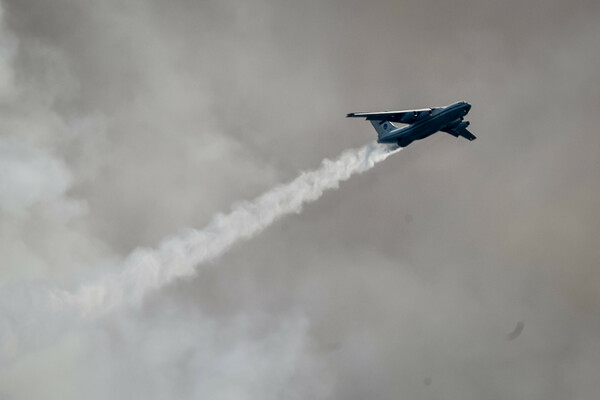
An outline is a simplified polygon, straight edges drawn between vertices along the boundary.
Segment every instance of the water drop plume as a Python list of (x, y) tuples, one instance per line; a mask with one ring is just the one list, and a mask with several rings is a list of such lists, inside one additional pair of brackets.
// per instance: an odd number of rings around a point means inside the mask
[(180, 234), (166, 239), (156, 248), (138, 248), (127, 257), (121, 272), (108, 276), (96, 282), (84, 284), (72, 292), (64, 291), (54, 294), (54, 304), (58, 307), (74, 307), (87, 315), (101, 314), (119, 306), (139, 303), (146, 294), (161, 288), (177, 279), (189, 277), (195, 274), (199, 266), (217, 258), (223, 254), (233, 245), (241, 240), (248, 239), (259, 233), (279, 218), (287, 214), (300, 212), (303, 204), (317, 200), (326, 190), (337, 188), (340, 182), (347, 180), (354, 174), (364, 172), (401, 149), (397, 145), (379, 144), (374, 142), (357, 149), (346, 150), (335, 160), (325, 159), (316, 170), (301, 173), (297, 178), (286, 184), (275, 187), (251, 201), (236, 204), (229, 214), (217, 214), (205, 228), (200, 230), (188, 230)]

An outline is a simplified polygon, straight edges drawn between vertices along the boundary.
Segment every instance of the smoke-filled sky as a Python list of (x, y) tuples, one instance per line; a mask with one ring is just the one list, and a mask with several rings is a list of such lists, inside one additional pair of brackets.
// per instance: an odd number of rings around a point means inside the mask
[[(259, 0), (153, 1), (2, 0), (0, 30), (0, 399), (367, 399), (596, 399), (600, 366), (600, 136), (598, 132), (600, 101), (600, 5), (594, 0), (468, 1), (263, 1)], [(250, 240), (234, 244), (230, 251), (198, 267), (196, 274), (153, 288), (142, 300), (98, 316), (57, 312), (55, 293), (122, 275), (135, 249), (158, 248), (164, 240), (211, 224), (212, 219), (314, 168), (350, 148), (360, 148), (376, 137), (369, 123), (344, 118), (345, 113), (440, 106), (460, 100), (471, 102), (470, 129), (479, 139), (472, 142), (441, 133), (413, 144), (292, 215), (279, 220)]]

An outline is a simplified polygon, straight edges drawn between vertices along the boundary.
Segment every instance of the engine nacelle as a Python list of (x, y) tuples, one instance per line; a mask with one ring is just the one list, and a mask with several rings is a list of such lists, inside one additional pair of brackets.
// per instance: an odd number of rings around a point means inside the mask
[(470, 124), (470, 122), (466, 121), (459, 123), (456, 129), (460, 131), (461, 130), (466, 129)]
[(418, 121), (425, 119), (425, 118), (430, 116), (433, 114), (433, 110), (429, 109), (427, 110), (419, 111), (415, 111), (409, 112), (403, 115), (399, 122), (407, 124), (411, 124)]
[(419, 120), (421, 120), (431, 115), (432, 111), (430, 110), (426, 111), (423, 111), (419, 112), (416, 118), (417, 122)]
[(412, 123), (418, 119), (419, 113), (415, 111), (415, 112), (410, 113), (406, 113), (401, 119), (400, 122), (403, 123), (408, 124)]
[(453, 129), (454, 129), (462, 122), (462, 118), (460, 118), (453, 121), (448, 124), (448, 128)]

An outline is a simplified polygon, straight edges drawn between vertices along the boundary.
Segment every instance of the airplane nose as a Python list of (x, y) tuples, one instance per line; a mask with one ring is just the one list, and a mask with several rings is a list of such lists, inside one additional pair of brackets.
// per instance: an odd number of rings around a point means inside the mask
[(468, 112), (470, 111), (471, 107), (472, 106), (468, 103), (465, 103), (465, 111)]

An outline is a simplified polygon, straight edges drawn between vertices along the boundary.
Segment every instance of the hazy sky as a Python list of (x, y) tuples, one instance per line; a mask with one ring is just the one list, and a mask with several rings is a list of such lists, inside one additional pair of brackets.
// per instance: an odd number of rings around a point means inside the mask
[[(599, 393), (600, 349), (600, 136), (598, 132), (600, 101), (600, 3), (590, 0), (472, 1), (339, 1), (181, 0), (165, 1), (2, 0), (0, 30), (0, 286), (0, 399), (368, 399), (592, 399)], [(213, 216), (318, 166), (321, 160), (374, 140), (375, 133), (366, 121), (344, 118), (346, 113), (447, 105), (462, 99), (472, 104), (469, 129), (479, 138), (472, 142), (441, 133), (413, 144), (363, 175), (356, 176), (299, 213), (280, 220), (260, 235), (239, 245), (192, 277), (150, 294), (142, 304), (76, 327), (66, 320), (57, 332), (26, 328), (40, 322), (18, 310), (47, 305), (35, 295), (49, 285), (66, 288), (116, 272), (122, 259), (139, 246), (154, 246), (185, 228), (202, 228)], [(20, 332), (9, 328), (20, 318), (25, 326)], [(522, 320), (522, 334), (506, 340)]]

